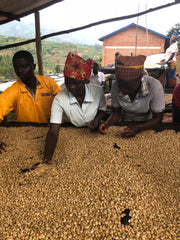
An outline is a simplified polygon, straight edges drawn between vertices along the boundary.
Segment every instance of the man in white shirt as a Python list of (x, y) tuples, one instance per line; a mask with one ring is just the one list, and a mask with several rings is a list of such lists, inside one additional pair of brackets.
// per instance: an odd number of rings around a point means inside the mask
[(99, 65), (95, 62), (92, 70), (90, 80), (89, 78), (91, 84), (97, 85), (103, 87), (104, 87), (105, 82), (105, 78), (104, 73), (99, 71)]

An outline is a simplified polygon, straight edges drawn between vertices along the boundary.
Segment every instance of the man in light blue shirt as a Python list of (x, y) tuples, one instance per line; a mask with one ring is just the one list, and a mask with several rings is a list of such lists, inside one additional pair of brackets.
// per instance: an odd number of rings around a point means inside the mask
[(105, 117), (106, 111), (106, 103), (104, 93), (101, 87), (89, 84), (89, 79), (93, 65), (93, 62), (90, 58), (86, 61), (75, 54), (70, 52), (67, 57), (64, 69), (65, 83), (66, 88), (62, 92), (62, 93), (57, 95), (53, 101), (51, 110), (50, 127), (47, 135), (45, 149), (44, 162), (49, 164), (51, 161), (58, 139), (59, 134), (60, 124), (64, 122), (69, 122), (77, 127), (81, 127), (88, 126), (92, 130), (98, 129), (99, 124), (101, 120)]

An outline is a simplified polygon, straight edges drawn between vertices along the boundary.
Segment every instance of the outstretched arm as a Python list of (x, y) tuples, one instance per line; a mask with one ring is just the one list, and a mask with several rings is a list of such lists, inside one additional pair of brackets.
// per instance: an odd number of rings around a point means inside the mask
[(52, 159), (58, 139), (59, 134), (60, 124), (55, 124), (51, 123), (48, 131), (46, 139), (45, 148), (44, 163), (50, 164)]
[(167, 64), (170, 60), (172, 60), (175, 55), (175, 53), (171, 53), (171, 54), (167, 60), (166, 59)]
[(170, 60), (172, 60), (175, 54), (176, 53), (171, 53), (168, 59), (166, 60), (167, 59), (163, 59), (159, 62), (169, 63)]
[(162, 122), (163, 116), (163, 112), (159, 112), (161, 113), (153, 113), (153, 118), (150, 120), (144, 123), (140, 124), (136, 124), (128, 127), (123, 130), (120, 134), (122, 137), (131, 137), (135, 136), (138, 132), (150, 129), (152, 129), (157, 126)]

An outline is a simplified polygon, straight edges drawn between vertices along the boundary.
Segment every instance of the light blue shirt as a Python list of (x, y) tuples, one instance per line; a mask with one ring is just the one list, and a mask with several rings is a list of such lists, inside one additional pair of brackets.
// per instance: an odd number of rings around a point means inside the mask
[(51, 114), (50, 123), (53, 123), (60, 124), (64, 122), (69, 122), (76, 126), (77, 127), (89, 126), (89, 125), (95, 117), (98, 111), (99, 110), (106, 111), (106, 103), (104, 93), (102, 88), (98, 86), (91, 84), (85, 84), (85, 97), (81, 107), (76, 98), (69, 92), (67, 88), (64, 89), (57, 94), (54, 98), (51, 109)]

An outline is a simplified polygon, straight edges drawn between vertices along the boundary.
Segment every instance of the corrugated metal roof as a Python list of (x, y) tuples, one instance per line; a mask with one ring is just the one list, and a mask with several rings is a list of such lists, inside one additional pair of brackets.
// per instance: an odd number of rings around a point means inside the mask
[(44, 8), (48, 7), (58, 2), (64, 1), (62, 0), (0, 0), (0, 25), (14, 20), (19, 20), (23, 17), (40, 10)]
[[(138, 25), (134, 23), (130, 24), (113, 32), (104, 36), (98, 39), (101, 41), (104, 41), (102, 40), (110, 36), (114, 35), (114, 34), (124, 30), (133, 26), (135, 26), (139, 28), (141, 28), (145, 30), (146, 30), (146, 28), (142, 26)], [(150, 29), (147, 29), (148, 31), (158, 35), (164, 38), (168, 39), (170, 38), (164, 35), (154, 31)]]

